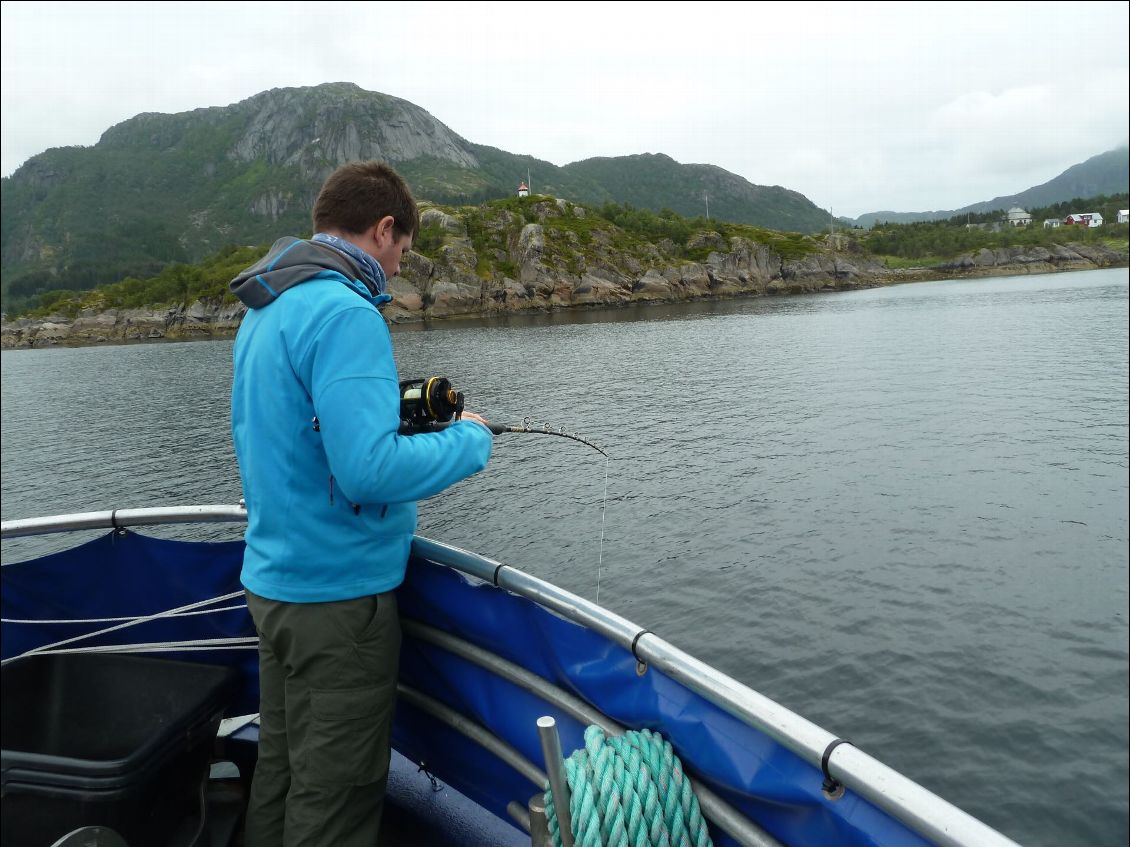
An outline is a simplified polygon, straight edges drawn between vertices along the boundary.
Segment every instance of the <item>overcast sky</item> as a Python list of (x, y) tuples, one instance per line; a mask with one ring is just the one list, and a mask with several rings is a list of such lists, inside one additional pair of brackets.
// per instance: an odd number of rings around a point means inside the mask
[(141, 112), (176, 112), (237, 102), (268, 88), (345, 81), (412, 101), (468, 140), (562, 164), (590, 157), (663, 152), (681, 162), (715, 164), (758, 184), (786, 186), (839, 215), (956, 208), (1044, 183), (1071, 165), (1127, 143), (1130, 66), (1128, 2), (830, 3), (359, 3), (2, 3), (2, 174), (9, 175), (30, 157), (53, 146), (94, 145), (104, 130)]

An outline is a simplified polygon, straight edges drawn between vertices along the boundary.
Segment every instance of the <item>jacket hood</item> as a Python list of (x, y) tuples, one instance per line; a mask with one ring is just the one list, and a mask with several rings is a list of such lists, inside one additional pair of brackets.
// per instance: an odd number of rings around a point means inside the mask
[(381, 293), (365, 282), (360, 270), (351, 258), (330, 246), (292, 237), (284, 237), (275, 242), (266, 255), (256, 263), (242, 272), (229, 283), (229, 290), (250, 308), (261, 308), (273, 302), (283, 291), (315, 278), (324, 278), (328, 273), (342, 276), (358, 294), (379, 305), (392, 299), (390, 295)]

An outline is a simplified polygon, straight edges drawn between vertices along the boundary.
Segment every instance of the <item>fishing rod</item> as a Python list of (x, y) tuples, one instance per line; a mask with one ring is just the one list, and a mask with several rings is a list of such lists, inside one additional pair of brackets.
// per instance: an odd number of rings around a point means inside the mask
[[(400, 434), (409, 435), (425, 432), (440, 431), (460, 419), (464, 410), (464, 393), (454, 389), (450, 381), (443, 377), (424, 378), (400, 381)], [(544, 425), (535, 425), (527, 418), (520, 424), (515, 425), (487, 424), (490, 430), (495, 436), (507, 433), (527, 433), (553, 435), (576, 441), (596, 450), (607, 458), (608, 454), (600, 447), (579, 435)]]

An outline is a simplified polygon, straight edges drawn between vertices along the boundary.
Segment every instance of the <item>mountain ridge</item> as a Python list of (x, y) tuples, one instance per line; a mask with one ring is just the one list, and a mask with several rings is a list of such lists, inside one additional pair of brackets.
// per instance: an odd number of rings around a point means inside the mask
[(211, 106), (178, 113), (143, 113), (109, 127), (94, 146), (53, 148), (33, 157), (3, 181), (0, 259), (5, 292), (25, 296), (60, 288), (81, 289), (127, 277), (154, 274), (169, 263), (198, 260), (228, 244), (260, 243), (282, 232), (306, 233), (310, 210), (322, 181), (338, 164), (359, 159), (385, 159), (403, 173), (419, 199), (451, 204), (474, 204), (511, 195), (528, 169), (536, 169), (539, 192), (585, 203), (624, 202), (696, 215), (703, 190), (710, 191), (711, 211), (741, 223), (811, 232), (823, 227), (828, 215), (797, 192), (757, 185), (714, 166), (683, 165), (668, 157), (619, 157), (621, 171), (616, 190), (608, 190), (603, 160), (585, 160), (560, 167), (540, 159), (470, 142), (419, 106), (392, 96), (340, 81), (311, 87), (270, 89), (227, 106)]
[(1070, 167), (1046, 182), (1011, 195), (1000, 196), (952, 210), (939, 210), (923, 212), (896, 212), (888, 210), (866, 213), (853, 219), (843, 219), (857, 226), (870, 227), (879, 222), (906, 223), (947, 219), (964, 214), (977, 214), (1014, 207), (1045, 206), (1078, 198), (1086, 198), (1127, 192), (1130, 181), (1130, 157), (1127, 145), (1100, 153)]
[[(590, 158), (558, 166), (534, 156), (473, 143), (412, 102), (343, 81), (302, 88), (272, 88), (226, 106), (209, 106), (177, 113), (144, 112), (108, 128), (93, 147), (55, 147), (33, 157), (1, 182), (0, 257), (5, 302), (59, 289), (84, 289), (125, 278), (151, 276), (173, 263), (196, 261), (228, 245), (267, 242), (281, 233), (307, 233), (310, 209), (324, 177), (345, 160), (386, 158), (406, 177), (418, 198), (448, 205), (472, 205), (513, 195), (517, 182), (532, 170), (538, 192), (592, 206), (613, 203), (758, 226), (776, 230), (815, 233), (827, 227), (831, 216), (800, 193), (780, 186), (761, 186), (712, 164), (682, 164), (662, 152)], [(1079, 170), (1110, 152), (1074, 166), (1042, 189)]]

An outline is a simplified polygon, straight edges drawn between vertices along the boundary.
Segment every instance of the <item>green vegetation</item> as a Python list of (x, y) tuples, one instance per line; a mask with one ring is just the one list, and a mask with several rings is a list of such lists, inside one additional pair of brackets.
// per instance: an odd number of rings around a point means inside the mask
[(1033, 225), (1042, 225), (1044, 220), (1054, 218), (1062, 220), (1072, 213), (1089, 213), (1098, 212), (1103, 216), (1104, 224), (1116, 224), (1118, 209), (1126, 209), (1130, 196), (1126, 193), (1108, 195), (1100, 195), (1088, 198), (1075, 198), (1071, 200), (1029, 210), (1033, 217)]
[[(937, 264), (962, 254), (981, 250), (1021, 246), (1048, 246), (1073, 242), (1126, 248), (1128, 240), (1128, 225), (1115, 223), (1118, 208), (1127, 208), (1127, 193), (1078, 199), (1029, 210), (1034, 222), (1025, 226), (1012, 226), (1001, 221), (1007, 212), (1000, 210), (978, 214), (956, 216), (944, 221), (878, 224), (862, 239), (866, 249), (877, 257), (886, 258), (890, 267)], [(1045, 219), (1062, 219), (1072, 212), (1095, 212), (1103, 214), (1104, 225), (1096, 228), (1078, 226), (1042, 227)]]
[[(712, 218), (812, 232), (822, 228), (825, 214), (796, 192), (753, 185), (737, 175), (710, 166), (681, 164), (663, 155), (590, 160), (564, 166), (455, 138), (429, 115), (411, 104), (345, 83), (308, 88), (272, 90), (230, 106), (173, 114), (141, 114), (107, 130), (95, 146), (56, 148), (35, 156), (2, 182), (0, 252), (3, 256), (3, 305), (9, 312), (23, 309), (35, 298), (53, 290), (82, 290), (118, 280), (150, 278), (167, 266), (199, 262), (228, 243), (252, 244), (308, 229), (311, 204), (324, 177), (340, 159), (342, 139), (373, 134), (376, 128), (400, 118), (420, 131), (404, 150), (383, 149), (421, 199), (463, 207), (511, 198), (519, 180), (531, 173), (539, 191), (591, 206), (616, 201), (654, 210), (669, 208), (692, 218), (703, 210), (705, 192), (709, 192)], [(293, 126), (293, 133), (269, 131), (270, 126)]]
[(397, 170), (406, 179), (416, 196), (438, 204), (452, 204), (459, 205), (476, 204), (505, 195), (512, 189), (505, 189), (483, 174), (460, 166), (452, 162), (428, 156), (423, 156), (397, 164)]
[(436, 223), (421, 227), (413, 241), (412, 250), (417, 253), (431, 259), (435, 259), (444, 242), (444, 228)]
[[(1018, 206), (1034, 213), (1041, 207), (1064, 207), (1058, 217), (1062, 218), (1071, 212), (1081, 211), (1078, 198), (1126, 191), (1128, 180), (1128, 149), (1124, 146), (1092, 157), (1069, 168), (1048, 182), (1025, 190), (1009, 197), (1000, 197), (967, 206), (947, 213), (937, 211), (902, 213), (890, 211), (866, 213), (855, 219), (856, 226), (870, 227), (880, 222), (905, 223), (939, 219), (939, 215), (947, 214), (965, 219), (967, 215), (975, 222), (985, 222), (996, 219), (1000, 209)], [(1060, 203), (1061, 198), (1076, 197), (1068, 203)], [(1104, 219), (1114, 221), (1113, 217), (1108, 218), (1104, 210)], [(1056, 217), (1055, 213), (1044, 217)], [(1042, 222), (1043, 216), (1036, 221)]]
[(700, 231), (713, 231), (722, 234), (719, 230), (725, 226), (712, 224), (703, 217), (687, 218), (680, 216), (671, 209), (663, 208), (658, 213), (645, 209), (637, 208), (629, 204), (607, 203), (594, 210), (596, 214), (628, 233), (642, 239), (653, 241), (667, 239), (679, 246), (685, 245), (694, 233)]
[(130, 277), (118, 282), (100, 286), (88, 291), (52, 290), (29, 299), (22, 309), (13, 311), (9, 316), (45, 317), (51, 314), (60, 314), (72, 319), (85, 309), (100, 311), (114, 308), (121, 309), (186, 306), (197, 300), (215, 303), (233, 303), (235, 299), (228, 289), (228, 283), (241, 271), (253, 264), (267, 250), (267, 245), (244, 247), (230, 245), (198, 264), (177, 263), (146, 279)]
[(642, 240), (657, 242), (665, 239), (673, 243), (672, 255), (692, 261), (704, 261), (710, 253), (719, 249), (717, 243), (712, 244), (709, 239), (698, 239), (703, 242), (697, 247), (687, 247), (695, 236), (716, 234), (721, 241), (722, 249), (729, 250), (730, 238), (739, 237), (766, 245), (787, 260), (797, 258), (817, 250), (817, 243), (812, 237), (794, 233), (771, 230), (744, 224), (735, 224), (701, 217), (685, 218), (666, 208), (657, 213), (626, 204), (608, 203), (592, 211), (625, 232)]
[(489, 277), (491, 272), (490, 252), (496, 250), (503, 250), (506, 246), (503, 232), (495, 229), (488, 228), (485, 216), (477, 209), (468, 208), (464, 214), (460, 215), (472, 244), (477, 259), (476, 272), (480, 277)]
[(711, 165), (679, 163), (662, 154), (643, 154), (623, 157), (590, 159), (565, 166), (562, 171), (574, 178), (582, 178), (599, 186), (603, 195), (564, 195), (593, 205), (613, 201), (651, 210), (670, 209), (683, 216), (693, 218), (706, 213), (708, 204), (711, 219), (806, 233), (819, 232), (827, 225), (828, 215), (800, 193), (777, 186), (754, 185), (732, 173)]
[[(609, 249), (641, 259), (660, 251), (668, 257), (699, 261), (736, 235), (766, 244), (789, 260), (819, 247), (807, 234), (824, 232), (829, 215), (799, 193), (777, 186), (761, 186), (712, 165), (679, 163), (662, 154), (594, 158), (561, 166), (461, 139), (417, 106), (345, 82), (307, 88), (273, 89), (233, 105), (176, 114), (141, 114), (107, 130), (95, 146), (51, 149), (32, 158), (1, 183), (0, 252), (3, 257), (3, 305), (10, 314), (78, 297), (58, 292), (85, 290), (108, 283), (165, 280), (164, 299), (200, 285), (187, 270), (230, 243), (249, 245), (309, 231), (309, 213), (320, 184), (347, 149), (352, 156), (361, 149), (345, 140), (380, 135), (379, 128), (393, 123), (419, 129), (400, 150), (393, 141), (381, 152), (408, 180), (418, 198), (458, 208), (479, 256), (478, 273), (511, 275), (520, 227), (534, 219), (546, 226), (547, 258), (580, 267), (575, 248)], [(984, 233), (956, 233), (943, 222), (936, 231), (879, 227), (871, 248), (902, 262), (1028, 239), (1055, 241), (1065, 236), (1010, 232), (995, 239)], [(1115, 190), (1125, 183), (1125, 149), (1083, 162), (1028, 196), (1052, 199), (1077, 191), (1064, 185), (1097, 186), (1086, 191)], [(587, 217), (535, 206), (545, 198), (518, 205), (512, 193), (528, 173), (537, 191), (587, 206)], [(1032, 212), (1037, 222), (1087, 208), (1114, 220), (1106, 205), (1074, 201)], [(444, 245), (444, 232), (421, 232), (417, 250), (432, 257)], [(1101, 233), (1072, 231), (1071, 237), (1083, 240), (1112, 238), (1106, 226)], [(989, 223), (995, 213), (959, 221)], [(503, 209), (513, 215), (503, 223), (494, 216)]]
[[(41, 153), (3, 183), (2, 231), (5, 254), (33, 232), (34, 257), (5, 262), (3, 293), (6, 312), (26, 310), (37, 295), (64, 289), (81, 291), (102, 283), (131, 279), (148, 279), (166, 268), (197, 262), (231, 242), (258, 243), (289, 231), (304, 231), (309, 227), (308, 214), (294, 199), (306, 195), (295, 169), (268, 165), (260, 160), (247, 166), (225, 156), (238, 130), (229, 120), (198, 127), (186, 116), (146, 115), (109, 130), (99, 145), (91, 148), (58, 148)], [(251, 213), (252, 199), (268, 195), (278, 199), (274, 212)]]
[[(788, 262), (827, 248), (826, 238), (681, 215), (667, 208), (657, 212), (614, 201), (587, 209), (550, 196), (497, 198), (476, 206), (435, 206), (462, 223), (467, 238), (455, 237), (437, 222), (422, 227), (412, 248), (437, 263), (460, 262), (459, 253), (474, 261), (474, 272), (482, 279), (519, 278), (518, 252), (524, 226), (539, 223), (544, 233), (543, 258), (545, 264), (577, 276), (585, 271), (589, 256), (629, 274), (655, 261), (704, 262), (712, 252), (730, 252), (735, 237), (765, 246)], [(1125, 208), (1127, 195), (1113, 195), (1033, 210), (1037, 222), (1025, 227), (1001, 226), (994, 232), (1000, 213), (969, 226), (964, 215), (947, 221), (881, 225), (868, 233), (853, 234), (851, 250), (883, 260), (892, 268), (940, 264), (960, 254), (990, 248), (1071, 243), (1100, 244), (1125, 251), (1130, 240), (1127, 224), (1105, 224), (1101, 228), (1071, 227), (1043, 229), (1042, 219), (1061, 216), (1061, 208), (1101, 210), (1105, 218), (1109, 206)], [(39, 317), (57, 313), (72, 318), (85, 309), (96, 310), (187, 306), (198, 299), (213, 304), (235, 302), (228, 290), (229, 281), (264, 254), (268, 245), (227, 246), (198, 263), (176, 262), (146, 276), (139, 274), (85, 291), (53, 288), (18, 298), (8, 295), (9, 315)]]
[[(585, 209), (550, 196), (497, 198), (478, 206), (435, 206), (463, 223), (475, 259), (475, 273), (483, 279), (517, 278), (520, 272), (516, 257), (522, 230), (529, 223), (540, 223), (544, 232), (544, 263), (578, 276), (585, 271), (585, 257), (599, 254), (601, 261), (615, 263), (627, 256), (644, 265), (662, 256), (672, 260), (705, 261), (712, 251), (729, 251), (731, 239), (737, 237), (766, 245), (787, 260), (818, 250), (818, 243), (813, 237), (699, 218), (685, 218), (668, 209), (657, 212), (611, 202), (595, 209)], [(188, 305), (197, 300), (214, 303), (235, 301), (227, 290), (228, 282), (267, 251), (265, 245), (238, 247), (230, 245), (198, 263), (177, 262), (144, 276), (140, 274), (85, 290), (54, 287), (19, 297), (8, 295), (8, 316), (44, 317), (56, 313), (72, 318), (81, 311)], [(422, 227), (414, 243), (414, 251), (434, 261), (443, 261), (444, 246), (456, 240), (438, 222)]]

